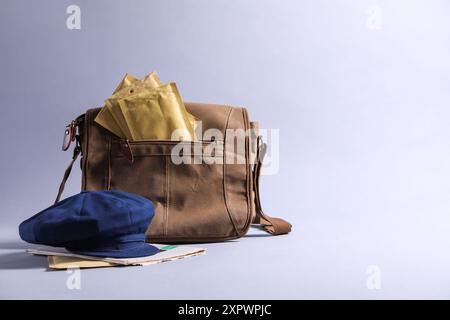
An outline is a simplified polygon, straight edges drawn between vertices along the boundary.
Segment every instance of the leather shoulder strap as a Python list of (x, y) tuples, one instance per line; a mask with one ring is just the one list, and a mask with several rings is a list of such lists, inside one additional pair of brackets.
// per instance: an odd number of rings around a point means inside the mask
[(62, 194), (64, 190), (66, 182), (70, 175), (73, 165), (76, 160), (78, 156), (81, 152), (81, 150), (77, 145), (74, 149), (72, 159), (65, 171), (64, 175), (59, 188), (55, 202), (55, 204), (59, 202)]
[(262, 137), (258, 137), (256, 161), (254, 169), (253, 181), (254, 185), (255, 195), (256, 215), (253, 221), (254, 224), (260, 224), (263, 229), (267, 232), (273, 235), (277, 235), (286, 234), (290, 232), (293, 226), (288, 222), (280, 218), (272, 217), (265, 214), (262, 209), (259, 191), (259, 182), (263, 160), (265, 155), (267, 151), (267, 147), (266, 143), (262, 143), (261, 138)]

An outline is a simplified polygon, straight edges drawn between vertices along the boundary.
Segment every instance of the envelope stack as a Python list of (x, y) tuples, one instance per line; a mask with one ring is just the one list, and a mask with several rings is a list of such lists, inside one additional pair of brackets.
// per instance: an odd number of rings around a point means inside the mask
[(152, 72), (140, 80), (127, 73), (123, 79), (110, 97), (105, 100), (105, 104), (95, 119), (96, 122), (122, 139), (127, 139), (131, 141), (148, 140), (176, 140), (191, 141), (195, 140), (195, 123), (198, 119), (187, 111), (182, 100), (179, 92), (175, 83), (171, 82), (167, 84), (163, 84), (156, 72)]

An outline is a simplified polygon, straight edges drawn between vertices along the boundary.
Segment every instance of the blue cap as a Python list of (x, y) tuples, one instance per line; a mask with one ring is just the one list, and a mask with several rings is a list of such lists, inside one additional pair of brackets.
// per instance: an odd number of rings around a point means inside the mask
[(62, 247), (79, 254), (102, 257), (121, 258), (141, 257), (156, 254), (160, 249), (145, 242), (145, 233), (154, 215), (154, 207), (152, 201), (137, 195), (119, 191), (83, 191), (56, 204), (38, 213), (20, 224), (19, 233), (22, 240), (31, 243)]

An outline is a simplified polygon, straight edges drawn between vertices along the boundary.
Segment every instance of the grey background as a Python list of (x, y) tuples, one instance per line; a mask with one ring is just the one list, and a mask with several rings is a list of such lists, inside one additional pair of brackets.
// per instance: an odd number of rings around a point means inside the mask
[[(159, 1), (32, 1), (2, 0), (0, 14), (1, 179), (0, 248), (0, 298), (397, 298), (450, 298), (450, 284), (448, 248), (450, 243), (450, 150), (449, 108), (450, 96), (450, 3), (444, 0), (304, 1), (219, 0)], [(71, 154), (59, 152), (64, 126), (88, 107), (101, 105), (126, 71), (141, 77), (151, 70), (157, 70), (164, 81), (175, 80), (185, 100), (223, 103), (247, 106), (252, 118), (260, 120), (263, 127), (280, 129), (280, 169), (278, 174), (262, 178), (262, 198), (267, 212), (287, 218), (294, 224), (293, 234), (280, 237), (248, 237), (232, 242), (207, 245), (209, 252), (204, 256), (150, 267), (82, 270), (82, 290), (66, 289), (67, 273), (46, 271), (46, 260), (27, 256), (23, 250), (29, 246), (18, 239), (17, 226), (21, 221), (51, 204)], [(65, 8), (72, 3), (81, 6), (81, 30), (67, 30)], [(368, 291), (366, 269), (370, 265), (380, 266), (382, 289)], [(367, 10), (371, 4), (381, 9), (381, 30), (367, 28)], [(80, 170), (76, 170), (64, 194), (69, 195), (79, 191)]]

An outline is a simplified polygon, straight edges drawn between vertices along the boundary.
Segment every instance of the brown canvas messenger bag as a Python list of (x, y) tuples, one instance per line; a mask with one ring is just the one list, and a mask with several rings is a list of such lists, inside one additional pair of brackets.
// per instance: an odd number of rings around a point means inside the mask
[[(213, 128), (222, 133), (224, 140), (203, 140), (192, 142), (181, 142), (190, 152), (191, 163), (176, 164), (171, 160), (172, 149), (181, 144), (177, 141), (165, 140), (131, 141), (122, 140), (93, 121), (101, 108), (90, 109), (67, 126), (63, 150), (67, 150), (71, 141), (76, 141), (72, 159), (63, 177), (55, 203), (59, 201), (75, 160), (81, 153), (82, 190), (119, 190), (137, 194), (149, 198), (155, 204), (155, 215), (146, 233), (147, 241), (159, 243), (190, 242), (207, 242), (220, 241), (238, 238), (246, 234), (251, 224), (258, 224), (264, 230), (273, 235), (285, 234), (291, 232), (291, 225), (283, 219), (271, 217), (263, 213), (259, 195), (259, 178), (266, 147), (258, 133), (258, 123), (249, 121), (246, 108), (200, 103), (186, 103), (187, 110), (202, 121), (202, 134)], [(253, 132), (245, 137), (243, 148), (230, 148), (225, 142), (229, 129)], [(207, 158), (199, 163), (195, 158), (205, 154), (213, 156), (217, 159), (223, 158), (222, 162), (205, 163)], [(225, 158), (226, 155), (240, 159), (228, 164)]]

